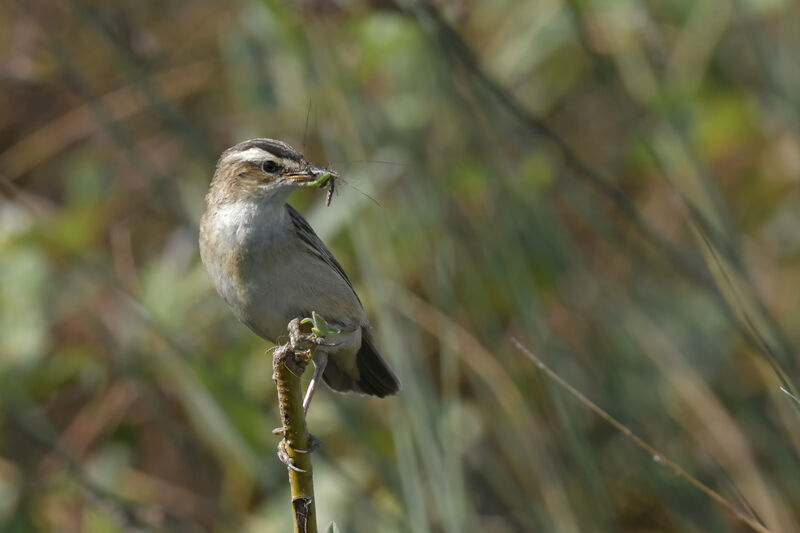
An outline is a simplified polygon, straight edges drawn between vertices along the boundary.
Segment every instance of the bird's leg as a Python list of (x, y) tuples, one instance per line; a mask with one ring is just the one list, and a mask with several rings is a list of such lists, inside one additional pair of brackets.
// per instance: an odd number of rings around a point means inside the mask
[(317, 350), (312, 360), (314, 364), (314, 372), (303, 402), (303, 408), (305, 413), (307, 413), (311, 400), (318, 385), (322, 378), (323, 373), (327, 364), (328, 357), (328, 353), (321, 350)]

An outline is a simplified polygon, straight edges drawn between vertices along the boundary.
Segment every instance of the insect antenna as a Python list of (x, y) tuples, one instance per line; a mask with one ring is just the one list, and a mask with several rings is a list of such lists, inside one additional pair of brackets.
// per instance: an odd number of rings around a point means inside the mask
[(307, 135), (308, 135), (309, 120), (312, 103), (312, 99), (310, 97), (309, 99), (306, 116), (305, 123), (303, 141), (302, 145), (302, 149), (305, 150), (306, 148)]

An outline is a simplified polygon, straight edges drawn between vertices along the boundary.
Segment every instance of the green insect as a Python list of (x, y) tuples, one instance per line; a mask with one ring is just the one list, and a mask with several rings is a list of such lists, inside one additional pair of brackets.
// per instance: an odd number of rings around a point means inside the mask
[(313, 187), (317, 186), (322, 187), (326, 185), (328, 186), (328, 190), (326, 200), (326, 206), (330, 206), (332, 198), (334, 192), (335, 182), (339, 174), (331, 170), (326, 170), (315, 180), (304, 184), (309, 187)]

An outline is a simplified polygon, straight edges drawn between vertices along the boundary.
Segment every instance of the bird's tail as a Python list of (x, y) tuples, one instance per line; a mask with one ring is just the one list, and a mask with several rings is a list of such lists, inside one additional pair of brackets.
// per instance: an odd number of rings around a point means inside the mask
[(346, 372), (337, 366), (334, 358), (329, 358), (323, 377), (326, 383), (333, 389), (341, 392), (354, 391), (379, 397), (396, 394), (401, 388), (400, 382), (388, 365), (378, 353), (369, 334), (366, 330), (362, 330), (362, 343), (356, 357), (356, 366), (358, 370), (358, 377)]

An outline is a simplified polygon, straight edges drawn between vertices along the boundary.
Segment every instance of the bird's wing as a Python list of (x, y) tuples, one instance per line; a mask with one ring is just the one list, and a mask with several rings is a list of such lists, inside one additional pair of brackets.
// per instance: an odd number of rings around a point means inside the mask
[(357, 300), (361, 303), (348, 277), (339, 263), (301, 214), (290, 205), (285, 204), (296, 234), (299, 238), (306, 246), (309, 253), (315, 256), (323, 261), (339, 274), (351, 289)]

